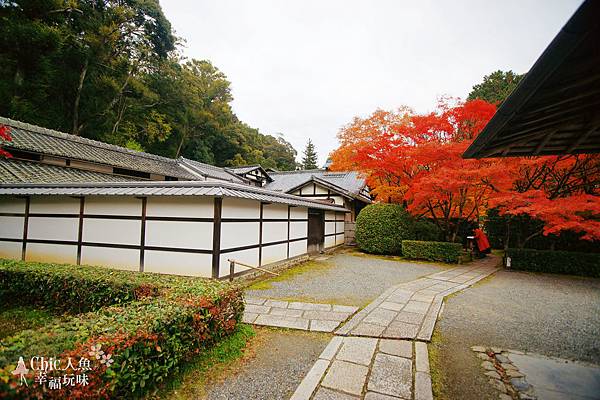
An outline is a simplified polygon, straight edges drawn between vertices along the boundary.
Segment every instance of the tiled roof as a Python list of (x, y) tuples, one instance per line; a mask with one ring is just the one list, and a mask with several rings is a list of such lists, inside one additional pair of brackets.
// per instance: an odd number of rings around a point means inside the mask
[(220, 197), (233, 197), (273, 203), (286, 204), (295, 206), (342, 212), (348, 212), (344, 207), (319, 202), (296, 196), (268, 190), (249, 185), (235, 183), (215, 181), (140, 181), (134, 182), (51, 184), (0, 184), (0, 196), (31, 195), (90, 196), (197, 196)]
[(195, 172), (194, 173), (213, 178), (233, 182), (243, 183), (248, 182), (227, 169), (207, 164), (201, 162), (180, 157), (178, 160), (180, 164)]
[(117, 175), (107, 174), (98, 172), (51, 165), (19, 160), (12, 160), (4, 158), (0, 158), (0, 182), (5, 183), (56, 183), (79, 182), (108, 182), (131, 181), (136, 179)]
[(12, 148), (73, 159), (86, 161), (139, 171), (186, 179), (198, 179), (198, 177), (180, 166), (176, 160), (148, 153), (140, 152), (109, 144), (64, 133), (0, 117), (0, 124), (11, 127), (12, 142), (8, 142), (4, 145), (8, 150)]
[(360, 194), (366, 184), (365, 180), (356, 171), (340, 172), (335, 172), (318, 169), (314, 170), (305, 170), (295, 171), (275, 172), (269, 173), (273, 181), (265, 186), (266, 189), (284, 192), (288, 192), (302, 185), (311, 181), (323, 181), (341, 189), (352, 197), (359, 197), (364, 201), (369, 201)]

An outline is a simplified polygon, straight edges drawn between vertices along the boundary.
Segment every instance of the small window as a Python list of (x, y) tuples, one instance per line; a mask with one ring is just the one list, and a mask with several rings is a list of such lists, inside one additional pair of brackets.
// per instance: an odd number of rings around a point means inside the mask
[(138, 171), (121, 168), (115, 167), (113, 167), (113, 172), (114, 174), (130, 176), (142, 178), (146, 179), (150, 179), (150, 174), (145, 172)]

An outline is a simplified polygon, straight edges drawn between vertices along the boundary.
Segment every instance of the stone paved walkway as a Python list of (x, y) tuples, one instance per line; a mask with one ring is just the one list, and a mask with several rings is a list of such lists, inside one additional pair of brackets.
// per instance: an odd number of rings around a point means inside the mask
[(356, 307), (350, 306), (283, 301), (251, 297), (245, 299), (246, 305), (243, 318), (243, 322), (252, 324), (287, 328), (323, 332), (332, 332), (343, 322), (359, 309)]
[(498, 258), (494, 257), (490, 257), (466, 266), (460, 266), (446, 271), (440, 272), (406, 283), (393, 286), (357, 314), (348, 322), (336, 331), (336, 335), (376, 337), (395, 339), (413, 339), (429, 341), (431, 337), (444, 297), (455, 292), (462, 290), (497, 271)]

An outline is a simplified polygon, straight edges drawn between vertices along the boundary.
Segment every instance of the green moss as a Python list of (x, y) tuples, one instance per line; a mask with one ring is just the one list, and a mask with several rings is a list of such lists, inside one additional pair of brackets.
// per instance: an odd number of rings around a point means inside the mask
[(275, 276), (271, 278), (265, 279), (258, 278), (260, 279), (252, 282), (247, 287), (248, 290), (266, 290), (271, 289), (274, 282), (281, 282), (293, 279), (295, 277), (307, 273), (323, 272), (333, 266), (325, 262), (309, 261), (279, 272), (279, 276)]
[(433, 334), (429, 345), (428, 346), (430, 368), (430, 372), (432, 383), (433, 397), (437, 400), (446, 400), (443, 378), (442, 369), (442, 358), (440, 352), (440, 348), (442, 341), (441, 333), (436, 329)]
[(251, 325), (243, 324), (238, 324), (234, 333), (221, 341), (211, 348), (203, 352), (187, 363), (183, 364), (180, 369), (180, 373), (172, 377), (159, 391), (148, 398), (153, 399), (188, 399), (204, 397), (206, 383), (216, 379), (225, 372), (233, 367), (244, 355), (247, 347), (256, 334)]

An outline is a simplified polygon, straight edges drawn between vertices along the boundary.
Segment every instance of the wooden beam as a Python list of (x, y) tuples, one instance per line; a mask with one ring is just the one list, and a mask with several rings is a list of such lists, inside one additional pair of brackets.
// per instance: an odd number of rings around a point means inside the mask
[(536, 148), (533, 154), (534, 155), (539, 155), (542, 150), (547, 144), (552, 137), (557, 131), (558, 130), (554, 130), (554, 131), (549, 132), (540, 142)]
[(570, 145), (566, 152), (567, 154), (571, 153), (580, 145), (593, 133), (598, 129), (598, 126), (594, 126), (581, 135)]
[(29, 196), (25, 198), (25, 206), (24, 225), (23, 229), (22, 246), (21, 257), (22, 261), (25, 261), (26, 257), (27, 239), (28, 235), (28, 224), (29, 220), (30, 204), (30, 198)]
[(222, 204), (222, 198), (216, 196), (214, 199), (213, 230), (212, 263), (212, 278), (218, 278), (219, 276), (220, 261), (221, 233)]
[(140, 252), (139, 269), (140, 273), (144, 271), (145, 257), (145, 241), (146, 231), (147, 197), (140, 198), (142, 202), (141, 215), (141, 220), (140, 243)]

